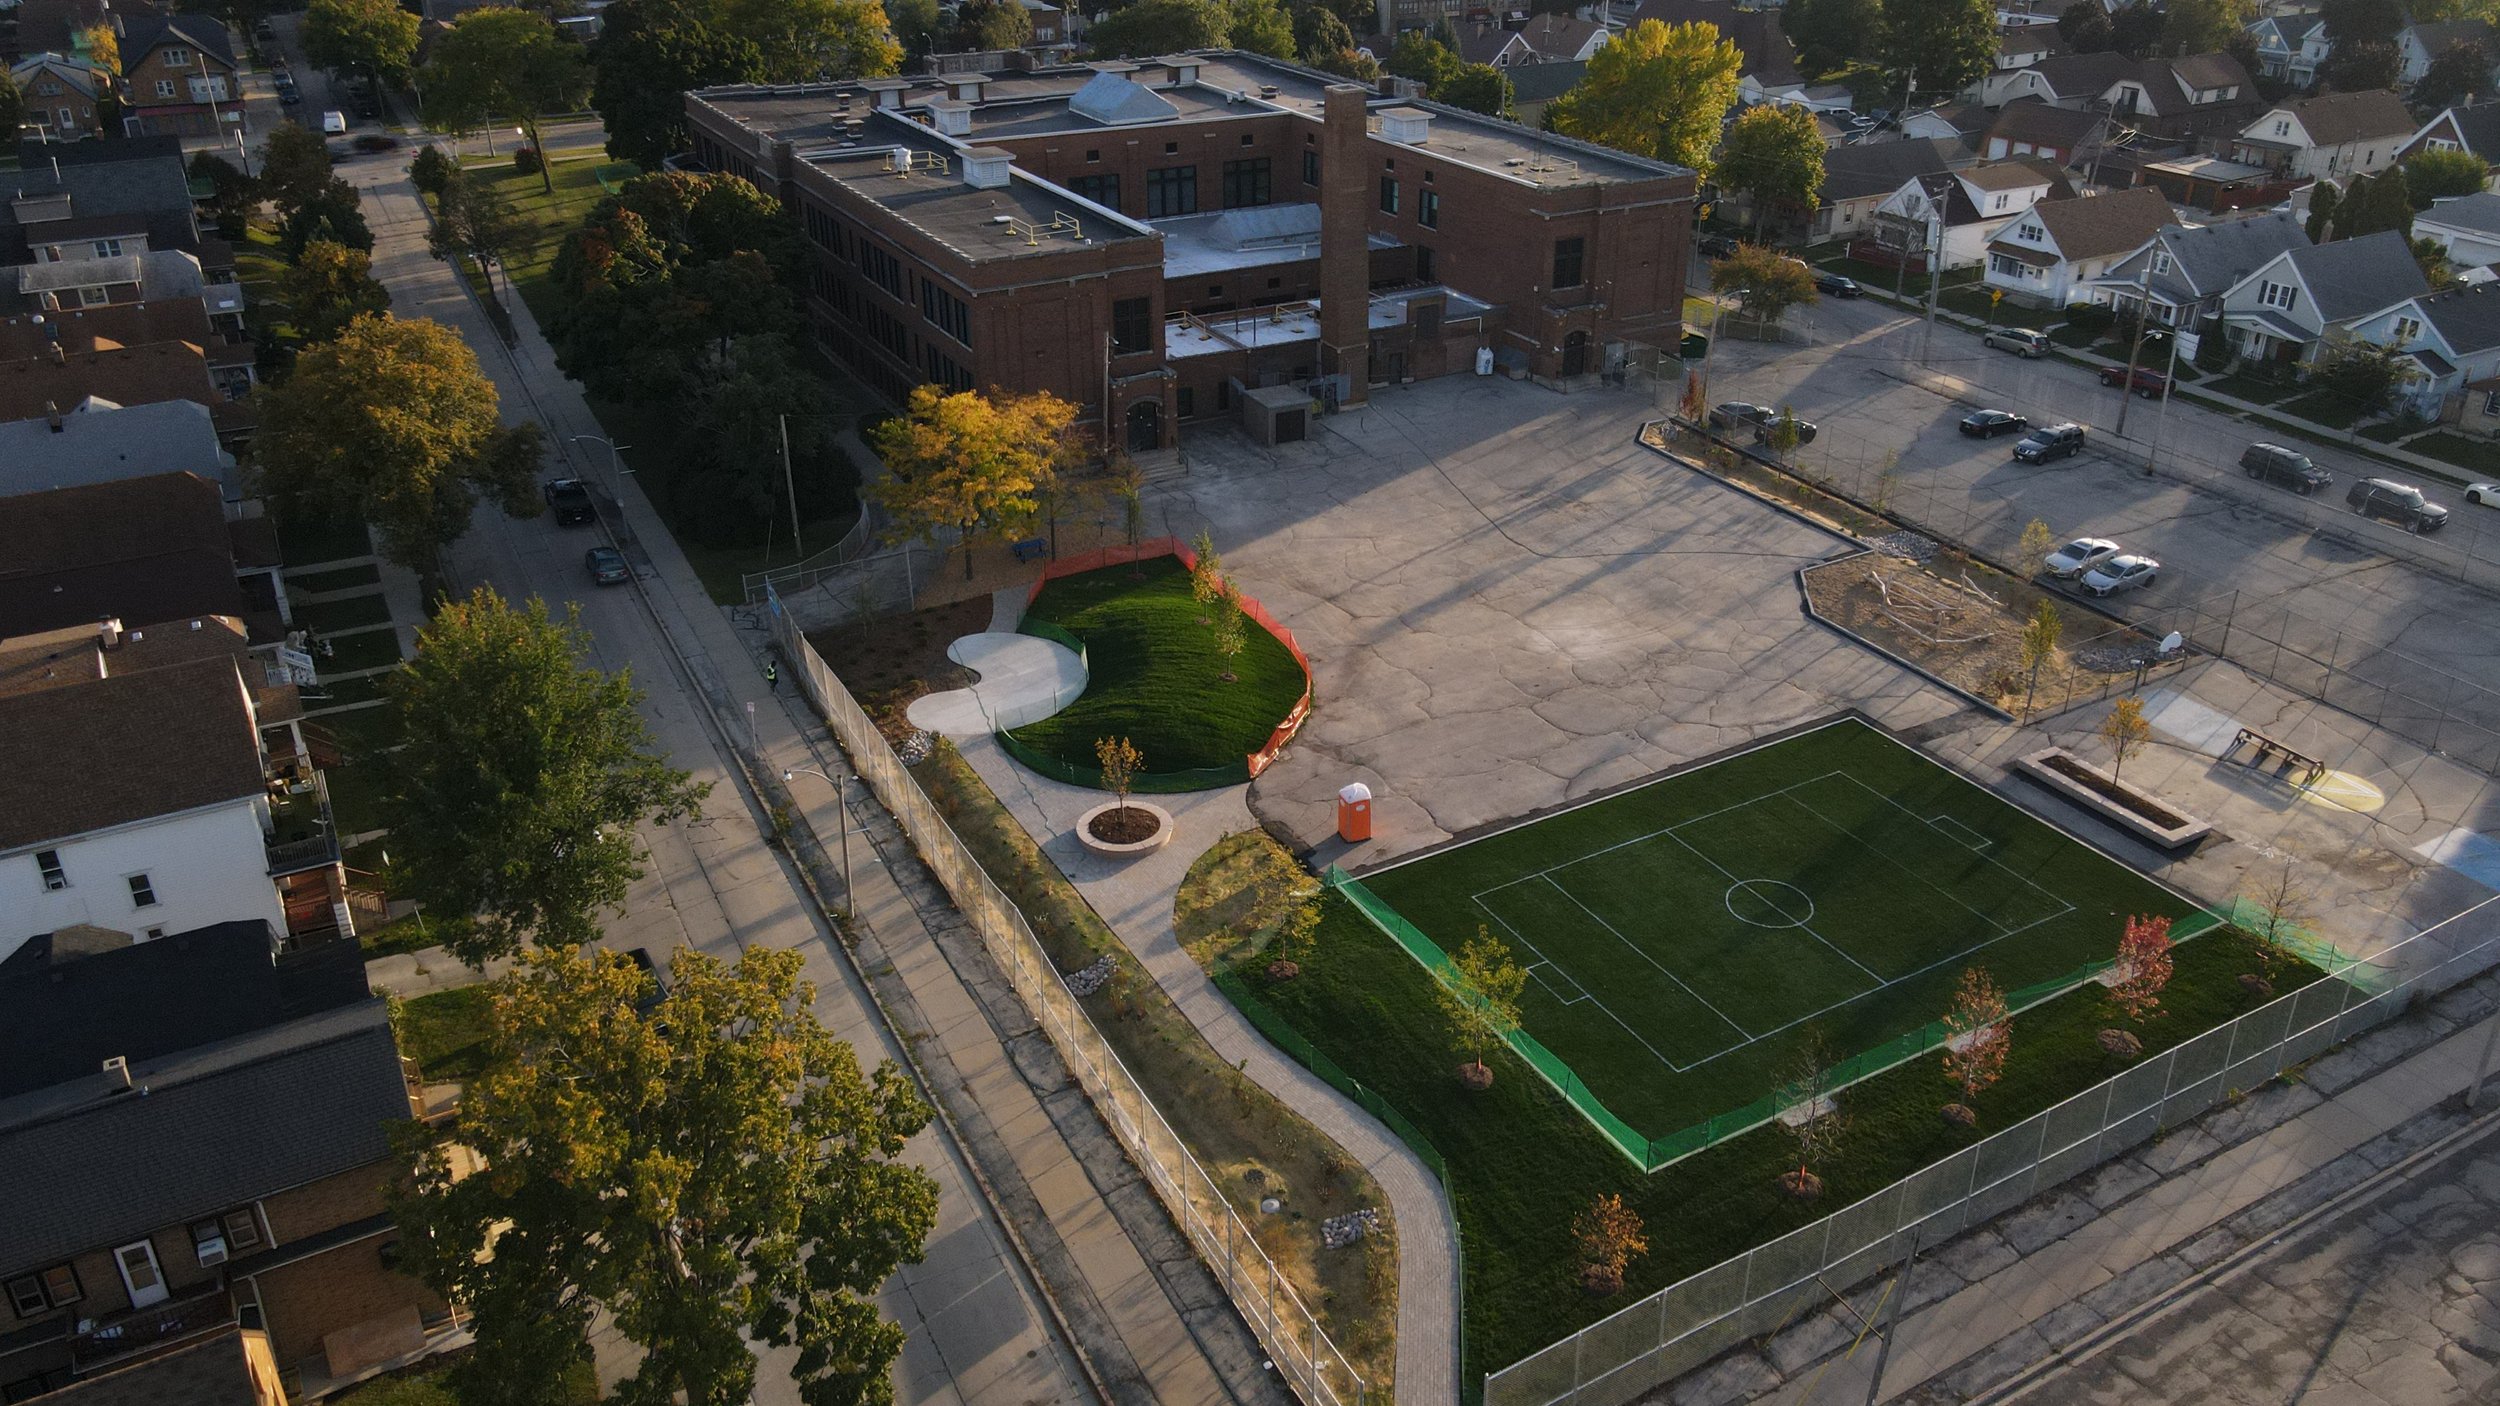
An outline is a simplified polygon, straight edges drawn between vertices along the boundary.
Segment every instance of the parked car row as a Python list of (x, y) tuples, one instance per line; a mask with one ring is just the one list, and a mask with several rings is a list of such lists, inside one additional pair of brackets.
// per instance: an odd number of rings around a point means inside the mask
[(2100, 598), (2153, 583), (2162, 567), (2160, 562), (2146, 555), (2128, 552), (2111, 539), (2086, 537), (2072, 540), (2045, 556), (2042, 570), (2053, 579), (2073, 581), (2086, 592)]

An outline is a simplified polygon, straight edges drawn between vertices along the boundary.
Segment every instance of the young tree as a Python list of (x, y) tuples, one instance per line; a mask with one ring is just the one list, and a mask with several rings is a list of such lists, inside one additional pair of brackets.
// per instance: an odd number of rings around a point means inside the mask
[(1580, 1285), (1593, 1296), (1604, 1297), (1621, 1292), (1630, 1261), (1649, 1249), (1640, 1217), (1616, 1194), (1601, 1195), (1575, 1218), (1573, 1233), (1581, 1254)]
[(1046, 392), (993, 397), (923, 385), (913, 391), (905, 414), (880, 423), (870, 434), (871, 445), (890, 471), (867, 490), (892, 516), (895, 537), (919, 536), (933, 544), (940, 529), (957, 529), (964, 549), (966, 580), (972, 577), (972, 547), (978, 538), (1031, 520), (1041, 488), (1073, 454), (1067, 435), (1076, 407)]
[(2023, 712), (2026, 719), (2030, 715), (2038, 674), (2047, 661), (2053, 658), (2062, 634), (2062, 620), (2052, 602), (2042, 599), (2033, 614), (2026, 622), (2018, 638), (2020, 658), (2027, 671), (2026, 692)]
[(383, 315), (389, 309), (390, 295), (371, 274), (371, 258), (367, 252), (324, 241), (308, 243), (297, 260), (281, 276), (277, 287), (289, 319), (307, 345), (334, 340), (358, 317)]
[[(1209, 531), (1202, 528), (1191, 544), (1195, 563), (1190, 570), (1190, 581), (1193, 597), (1201, 607), (1211, 607), (1222, 597), (1226, 583), (1221, 559)], [(1212, 624), (1210, 616), (1202, 615), (1199, 624)]]
[(889, 1370), (906, 1337), (879, 1315), (875, 1290), (899, 1265), (918, 1259), (936, 1221), (937, 1187), (904, 1153), (932, 1114), (892, 1061), (863, 1073), (854, 1051), (818, 1020), (799, 952), (754, 945), (733, 965), (681, 947), (671, 961), (666, 994), (617, 953), (567, 947), (531, 954), (495, 987), (488, 1070), (465, 1088), (455, 1139), (411, 1125), (412, 1179), (390, 1193), (408, 1269), (468, 1312), (480, 1350), (455, 1372), (462, 1402), (552, 1402), (599, 1312), (640, 1350), (616, 1400), (730, 1406), (755, 1399), (756, 1343), (795, 1348), (796, 1397), (817, 1406), (890, 1401)]
[(1594, 53), (1580, 82), (1547, 109), (1554, 131), (1691, 168), (1708, 179), (1711, 153), (1719, 139), (1724, 116), (1736, 99), (1743, 62), (1741, 53), (1711, 25), (1702, 23), (1668, 24), (1645, 19)]
[(2053, 530), (2044, 520), (2036, 517), (2026, 523), (2019, 537), (2017, 559), (2021, 564), (2042, 561), (2058, 544)]
[(393, 831), (394, 860), (409, 895), (420, 901), (452, 954), (473, 965), (514, 953), (530, 942), (561, 947), (597, 937), (600, 911), (620, 904), (642, 871), (641, 822), (663, 823), (695, 813), (708, 788), (665, 764), (637, 707), (642, 696), (626, 673), (606, 674), (589, 664), (591, 644), (572, 611), (560, 621), (536, 598), (517, 610), (486, 586), (466, 599), (446, 602), (418, 635), (418, 654), (389, 684), (392, 712), (407, 745), (384, 756), (382, 806)]
[(2076, 53), (2104, 52), (2114, 47), (2114, 33), (2107, 10), (2100, 0), (2077, 0), (2061, 12), (2056, 26), (2061, 36)]
[(319, 67), (334, 70), (362, 69), (380, 83), (395, 84), (406, 80), (418, 46), (420, 24), (418, 16), (390, 0), (310, 0), (299, 32), (306, 60)]
[(1881, 51), (1886, 67), (1915, 74), (1917, 91), (1942, 100), (1980, 79), (1993, 64), (1996, 50), (1995, 10), (1991, 0), (1885, 0), (1882, 9)]
[(2449, 263), (2447, 249), (2430, 237), (2420, 236), (2409, 240), (2409, 251), (2425, 279), (2435, 290), (2444, 287), (2454, 275), (2453, 266)]
[(254, 395), (263, 412), (256, 447), (264, 488), (283, 504), (305, 503), (328, 515), (365, 521), (378, 532), (384, 555), (415, 570), (431, 569), (439, 548), (465, 532), (476, 499), (483, 494), (517, 517), (536, 514), (540, 434), (535, 424), (506, 428), (499, 423), (497, 394), (469, 347), (453, 332), (429, 320), (404, 321), (385, 315), (356, 318), (332, 341), (304, 349), (288, 379)]
[(1766, 425), (1764, 444), (1776, 458), (1785, 462), (1802, 441), (1802, 435), (1792, 406), (1782, 405), (1777, 415)]
[(1307, 898), (1292, 904), (1279, 921), (1272, 938), (1266, 975), (1273, 981), (1286, 981), (1298, 976), (1304, 964), (1311, 959), (1323, 914), (1317, 898)]
[(1227, 579), (1222, 584), (1222, 589), (1216, 605), (1213, 624), (1215, 648), (1219, 656), (1228, 662), (1219, 677), (1226, 683), (1238, 682), (1238, 677), (1229, 663), (1246, 648), (1247, 623), (1241, 595), (1234, 583)]
[(1223, 47), (1227, 39), (1227, 13), (1213, 0), (1136, 0), (1089, 27), (1084, 36), (1091, 54), (1103, 58), (1145, 56), (1208, 47)]
[(2313, 898), (2299, 878), (2293, 861), (2286, 860), (2279, 870), (2270, 871), (2264, 878), (2253, 877), (2238, 897), (2237, 926), (2250, 937), (2262, 968), (2262, 980), (2269, 982), (2285, 961), (2292, 959), (2292, 942), (2306, 934), (2314, 918)]
[(2437, 199), (2473, 194), (2484, 189), (2492, 170), (2483, 158), (2465, 150), (2423, 150), (2408, 158), (2404, 164), (2408, 192), (2416, 210), (2428, 210)]
[(411, 161), (408, 172), (412, 186), (423, 196), (437, 199), (457, 179), (462, 177), (461, 170), (440, 145), (429, 142), (420, 147)]
[(1749, 318), (1762, 322), (1776, 322), (1789, 307), (1817, 300), (1812, 271), (1803, 264), (1758, 245), (1740, 244), (1735, 253), (1713, 265), (1710, 282), (1714, 292), (1738, 292), (1742, 309)]
[(427, 247), (435, 259), (449, 261), (464, 253), (488, 271), (491, 289), (492, 272), (514, 245), (529, 237), (530, 227), (513, 204), (492, 186), (470, 179), (465, 172), (454, 171), (438, 197), (436, 217), (427, 232)]
[(2140, 1024), (2159, 1015), (2159, 997), (2173, 973), (2168, 917), (2135, 915), (2126, 920), (2116, 958), (2116, 980), (2109, 988), (2113, 1000), (2130, 1021)]
[(1289, 61), (1297, 55), (1293, 19), (1279, 0), (1230, 0), (1225, 9), (1229, 47)]
[(1494, 1074), (1483, 1059), (1487, 1045), (1501, 1042), (1520, 1022), (1519, 1002), (1528, 974), (1513, 959), (1507, 947), (1480, 925), (1478, 935), (1452, 957), (1435, 995), (1461, 1052), (1470, 1055), (1470, 1062), (1460, 1068), (1460, 1079), (1466, 1086), (1479, 1090), (1490, 1086)]
[(764, 59), (764, 82), (783, 83), (891, 75), (901, 60), (900, 46), (891, 38), (885, 14), (877, 0), (720, 0), (712, 24), (724, 33), (745, 36), (759, 47)]
[(1824, 180), (1824, 143), (1808, 110), (1791, 104), (1769, 104), (1746, 109), (1727, 130), (1721, 148), (1715, 180), (1724, 189), (1744, 190), (1753, 198), (1757, 239), (1768, 225), (1773, 211), (1812, 213)]
[(2100, 737), (2109, 745), (2113, 755), (2112, 779), (2116, 779), (2122, 770), (2124, 762), (2149, 740), (2151, 728), (2143, 715), (2142, 699), (2132, 696), (2119, 698), (2098, 730)]
[[(577, 110), (588, 96), (592, 79), (581, 46), (561, 36), (546, 15), (535, 11), (490, 7), (463, 13), (449, 29), (431, 41), (425, 68), (426, 119), (430, 130), (469, 131), (499, 119), (517, 123), (531, 148), (545, 154), (539, 126), (543, 113)], [(539, 168), (544, 192), (553, 195), (552, 178), (543, 159)]]
[[(683, 93), (704, 87), (763, 81), (764, 56), (754, 41), (715, 25), (712, 7), (689, 0), (619, 0), (601, 12), (602, 32), (591, 53), (594, 70), (590, 100), (604, 120), (607, 154), (656, 172), (670, 156), (689, 150), (693, 143), (685, 115)], [(918, 0), (927, 7), (929, 24), (936, 24), (935, 0)]]
[(1777, 1179), (1784, 1192), (1799, 1200), (1813, 1200), (1822, 1193), (1822, 1179), (1813, 1169), (1835, 1157), (1846, 1134), (1847, 1122), (1837, 1103), (1838, 1075), (1835, 1061), (1820, 1030), (1811, 1028), (1788, 1063), (1775, 1095), (1784, 1108), (1778, 1120), (1790, 1137), (1795, 1153), (1795, 1166)]
[(1958, 1087), (1961, 1098), (1944, 1111), (1949, 1120), (1967, 1126), (1977, 1121), (1973, 1105), (1978, 1095), (2000, 1079), (2010, 1050), (2010, 1016), (2005, 995), (1984, 967), (1965, 968), (1956, 989), (1953, 1005), (1942, 1020), (1948, 1034), (1942, 1063), (1946, 1078)]
[(1095, 746), (1103, 788), (1113, 793), (1118, 806), (1126, 807), (1133, 778), (1142, 769), (1144, 760), (1141, 751), (1126, 737), (1104, 737), (1097, 739)]

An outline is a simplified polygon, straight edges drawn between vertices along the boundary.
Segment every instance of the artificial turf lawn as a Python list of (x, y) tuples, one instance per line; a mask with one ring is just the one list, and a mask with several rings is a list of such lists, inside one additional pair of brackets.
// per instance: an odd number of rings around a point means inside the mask
[(2009, 994), (2042, 983), (2068, 984), (2114, 953), (2126, 914), (2190, 915), (2193, 905), (1859, 721), (1846, 720), (1365, 877), (1363, 885), (1450, 953), (1486, 927), (1532, 972), (1522, 1005), (1523, 1025), (1614, 1115), (1651, 1140), (1751, 1105), (1776, 1087), (1806, 1040), (1818, 1034), (1836, 1060), (1876, 1050), (1941, 1018), (1965, 966), (1984, 966)]
[[(1314, 949), (1299, 978), (1277, 985), (1264, 979), (1265, 955), (1242, 953), (1231, 970), (1318, 1049), (1418, 1126), (1448, 1164), (1450, 1197), (1462, 1231), (1466, 1368), (1470, 1378), (1499, 1369), (1659, 1289), (1835, 1211), (2129, 1067), (2098, 1048), (2096, 1031), (2122, 1022), (2097, 984), (2078, 988), (2014, 1018), (2005, 1078), (1973, 1100), (1980, 1122), (1968, 1130), (1945, 1122), (1938, 1110), (1957, 1096), (1931, 1055), (1860, 1082), (1838, 1097), (1848, 1124), (1838, 1157), (1816, 1167), (1827, 1188), (1815, 1203), (1796, 1203), (1777, 1190), (1794, 1144), (1775, 1126), (1754, 1131), (1650, 1173), (1639, 1172), (1516, 1056), (1497, 1048), (1491, 1089), (1471, 1094), (1453, 1076), (1462, 1058), (1439, 1014), (1425, 969), (1333, 892)], [(2250, 944), (2225, 930), (2181, 945), (2160, 1015), (2134, 1028), (2148, 1057), (2263, 1003), (2237, 980), (2259, 966)], [(1644, 1220), (1651, 1251), (1631, 1265), (1624, 1293), (1601, 1301), (1579, 1291), (1571, 1223), (1595, 1197), (1617, 1193)], [(2288, 965), (2273, 978), (2279, 995), (2319, 978), (2315, 969)]]
[[(1062, 627), (1085, 643), (1091, 676), (1083, 695), (1065, 710), (1011, 733), (1018, 741), (1091, 777), (1099, 771), (1094, 745), (1100, 737), (1125, 736), (1142, 752), (1145, 773), (1172, 773), (1207, 768), (1240, 768), (1296, 706), (1305, 682), (1300, 665), (1281, 641), (1253, 622), (1245, 622), (1243, 651), (1229, 660), (1216, 653), (1214, 629), (1197, 622), (1210, 612), (1191, 595), (1189, 576), (1176, 557), (1164, 556), (1064, 577), (1047, 584), (1025, 617)], [(1220, 676), (1229, 669), (1237, 678), (1228, 684)]]

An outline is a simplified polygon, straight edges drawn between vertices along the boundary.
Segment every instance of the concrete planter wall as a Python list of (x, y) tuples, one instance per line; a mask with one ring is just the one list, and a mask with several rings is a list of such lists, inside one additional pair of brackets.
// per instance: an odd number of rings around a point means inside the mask
[(2062, 796), (2162, 848), (2175, 851), (2193, 845), (2211, 832), (2211, 825), (2186, 814), (2177, 807), (2086, 762), (2064, 748), (2050, 748), (2021, 757), (2015, 764), (2020, 772)]
[(1169, 813), (1161, 808), (1132, 797), (1126, 804), (1127, 809), (1144, 811), (1153, 816), (1157, 823), (1156, 831), (1145, 839), (1125, 843), (1102, 840), (1093, 833), (1093, 823), (1096, 818), (1123, 807), (1118, 801), (1108, 802), (1089, 809), (1080, 816), (1077, 829), (1081, 843), (1092, 853), (1112, 858), (1127, 858), (1153, 851), (1168, 843), (1174, 832), (1174, 822)]

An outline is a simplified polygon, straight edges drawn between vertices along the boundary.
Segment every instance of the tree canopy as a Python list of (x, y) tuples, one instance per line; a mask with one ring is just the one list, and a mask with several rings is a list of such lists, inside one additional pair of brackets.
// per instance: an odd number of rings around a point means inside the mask
[(467, 255), (489, 271), (489, 275), (516, 243), (527, 237), (530, 227), (510, 200), (495, 187), (472, 179), (464, 169), (452, 168), (436, 197), (436, 217), (426, 233), (429, 252), (437, 259), (449, 260), (459, 253)]
[(878, 0), (716, 0), (717, 11), (708, 22), (725, 33), (743, 36), (753, 42), (763, 54), (766, 81), (779, 83), (890, 75), (896, 71), (902, 56)]
[(2224, 51), (2258, 16), (2255, 0), (2165, 0), (2158, 48), (2161, 53), (2171, 55), (2194, 55)]
[(2485, 189), (2492, 170), (2483, 158), (2465, 150), (2425, 150), (2413, 153), (2403, 164), (2409, 194), (2416, 210), (2426, 210), (2438, 199), (2472, 194)]
[(1555, 131), (1689, 167), (1707, 176), (1725, 115), (1736, 99), (1742, 68), (1742, 54), (1709, 23), (1667, 24), (1648, 19), (1594, 52), (1582, 80), (1547, 109)]
[(594, 73), (590, 101), (603, 118), (608, 155), (656, 171), (668, 157), (689, 149), (691, 138), (684, 111), (683, 93), (701, 87), (762, 81), (765, 74), (764, 54), (751, 40), (713, 25), (707, 7), (684, 0), (619, 0), (602, 13), (602, 34), (592, 50)]
[(1733, 254), (1712, 264), (1711, 283), (1714, 292), (1737, 292), (1746, 315), (1761, 321), (1776, 321), (1789, 307), (1817, 300), (1812, 272), (1803, 264), (1756, 244), (1740, 244)]
[(1996, 50), (1995, 10), (1991, 0), (1884, 0), (1880, 36), (1881, 53), (1887, 67), (1915, 75), (1917, 91), (1939, 102), (1978, 80), (1993, 66)]
[(1031, 42), (1033, 30), (1030, 16), (1016, 0), (964, 0), (958, 7), (953, 48), (963, 52), (987, 52), (1022, 48)]
[[(460, 131), (484, 127), (500, 117), (517, 123), (530, 146), (543, 152), (539, 125), (542, 114), (576, 109), (587, 99), (592, 80), (582, 47), (562, 37), (543, 13), (526, 10), (492, 7), (469, 11), (432, 42), (425, 66), (426, 121), (433, 130)], [(541, 160), (542, 189), (553, 193), (552, 177)]]
[(365, 521), (375, 529), (386, 557), (417, 570), (431, 568), (439, 548), (465, 531), (478, 496), (491, 497), (507, 511), (527, 517), (537, 511), (535, 476), (541, 445), (535, 424), (505, 429), (498, 420), (498, 395), (460, 336), (430, 320), (403, 321), (384, 314), (358, 317), (329, 342), (304, 349), (287, 380), (256, 392), (262, 423), (255, 443), (263, 484), (282, 503), (307, 503), (324, 515)]
[(1791, 0), (1779, 11), (1784, 32), (1797, 50), (1800, 69), (1820, 77), (1874, 53), (1883, 15), (1880, 0)]
[(1271, 57), (1290, 60), (1297, 56), (1293, 19), (1279, 0), (1229, 0), (1227, 7), (1227, 39), (1230, 47)]
[(1785, 103), (1749, 108), (1729, 127), (1723, 142), (1716, 178), (1720, 187), (1748, 192), (1754, 199), (1757, 231), (1765, 226), (1774, 211), (1812, 213), (1824, 179), (1824, 143), (1808, 110)]
[(306, 60), (320, 67), (340, 70), (363, 69), (388, 84), (403, 81), (411, 68), (418, 45), (420, 26), (418, 17), (391, 0), (309, 0), (300, 32)]
[(1228, 36), (1228, 14), (1215, 0), (1136, 0), (1092, 25), (1084, 35), (1090, 51), (1097, 57), (1148, 56), (1201, 48), (1224, 47)]
[(305, 345), (335, 340), (356, 318), (386, 313), (391, 296), (371, 274), (371, 256), (365, 251), (325, 241), (310, 241), (279, 279), (278, 290), (290, 320)]
[(2476, 96), (2490, 89), (2493, 64), (2486, 46), (2478, 40), (2466, 38), (2453, 41), (2433, 57), (2424, 75), (2416, 84), (2410, 96), (2416, 106), (2425, 109), (2439, 109), (2470, 104)]
[(867, 490), (892, 516), (891, 534), (898, 539), (915, 536), (934, 542), (940, 530), (960, 532), (969, 580), (972, 542), (983, 536), (1016, 529), (1034, 520), (1043, 494), (1075, 451), (1068, 438), (1077, 408), (1045, 392), (1019, 395), (946, 392), (941, 386), (923, 385), (912, 391), (906, 413), (877, 425), (869, 441), (890, 472)]
[[(817, 1019), (799, 952), (754, 945), (733, 964), (681, 948), (670, 961), (666, 992), (617, 953), (569, 948), (533, 953), (494, 987), (487, 1072), (466, 1087), (452, 1139), (411, 1128), (412, 1181), (391, 1194), (409, 1269), (470, 1313), (479, 1349), (454, 1372), (468, 1406), (529, 1406), (564, 1399), (556, 1384), (581, 1355), (593, 1314), (603, 1310), (642, 1353), (615, 1400), (737, 1406), (755, 1399), (757, 1363), (749, 1341), (797, 1348), (791, 1374), (805, 1406), (891, 1402), (890, 1370), (906, 1335), (879, 1315), (874, 1294), (900, 1264), (917, 1260), (937, 1218), (936, 1183), (903, 1156), (932, 1113), (891, 1060), (863, 1073), (854, 1050)], [(483, 1166), (467, 1176), (456, 1171), (454, 1141)]]
[(627, 673), (606, 674), (589, 664), (590, 642), (570, 613), (560, 621), (536, 598), (516, 609), (486, 586), (464, 600), (446, 602), (419, 634), (417, 657), (389, 680), (389, 700), (405, 744), (384, 757), (381, 808), (391, 827), (395, 869), (451, 953), (472, 964), (514, 954), (526, 944), (571, 945), (597, 937), (601, 911), (619, 905), (642, 870), (641, 823), (662, 823), (695, 813), (707, 789), (665, 764), (637, 707), (641, 697)]
[(2076, 53), (2104, 52), (2114, 47), (2114, 34), (2108, 10), (2098, 0), (2076, 0), (2059, 14), (2056, 26), (2061, 36)]

